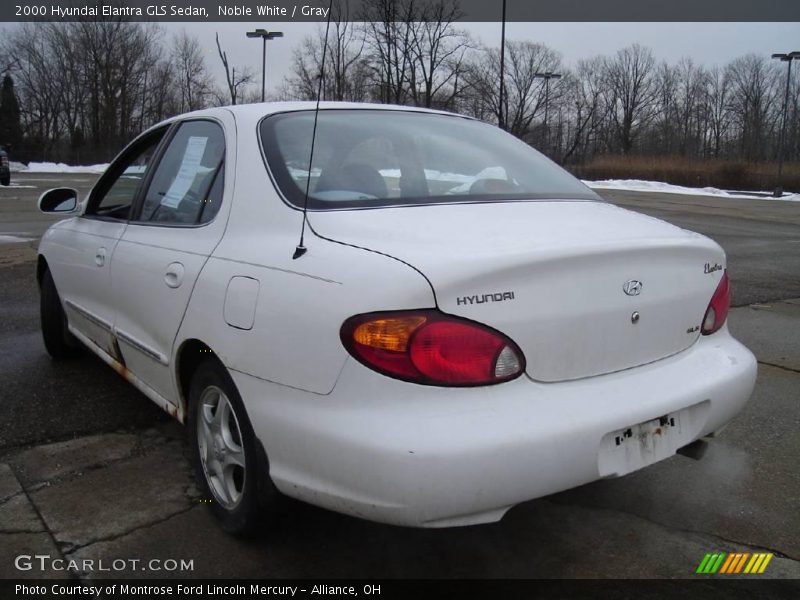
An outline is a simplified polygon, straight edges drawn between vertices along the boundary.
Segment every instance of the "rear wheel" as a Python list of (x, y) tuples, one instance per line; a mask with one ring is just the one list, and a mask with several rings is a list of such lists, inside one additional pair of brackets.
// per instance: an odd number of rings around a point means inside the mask
[(55, 359), (61, 359), (73, 357), (80, 353), (80, 343), (69, 331), (65, 314), (57, 291), (49, 269), (46, 269), (42, 281), (40, 293), (40, 312), (41, 328), (46, 351)]
[(259, 461), (258, 443), (237, 390), (226, 369), (215, 359), (203, 361), (197, 368), (191, 381), (188, 426), (195, 467), (195, 474), (202, 493), (210, 503), (211, 512), (220, 520), (224, 530), (235, 535), (247, 536), (255, 533), (274, 509), (280, 495), (271, 483), (263, 483), (269, 477), (260, 470), (268, 468)]

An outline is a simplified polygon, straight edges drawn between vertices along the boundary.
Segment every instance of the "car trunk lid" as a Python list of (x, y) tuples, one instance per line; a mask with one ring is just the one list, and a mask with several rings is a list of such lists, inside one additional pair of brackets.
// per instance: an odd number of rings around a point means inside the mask
[(310, 220), (315, 232), (324, 237), (386, 254), (417, 268), (432, 284), (440, 310), (487, 324), (510, 336), (526, 354), (528, 376), (543, 382), (569, 380), (617, 371), (658, 360), (686, 349), (700, 336), (700, 324), (724, 268), (724, 253), (714, 241), (663, 222), (598, 201), (523, 202), (450, 205), (313, 213)]

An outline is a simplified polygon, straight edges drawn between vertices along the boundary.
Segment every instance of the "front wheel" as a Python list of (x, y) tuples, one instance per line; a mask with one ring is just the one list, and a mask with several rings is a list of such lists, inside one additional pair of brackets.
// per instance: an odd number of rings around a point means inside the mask
[(252, 535), (258, 530), (271, 507), (263, 503), (263, 493), (259, 496), (259, 485), (266, 475), (258, 471), (265, 466), (259, 464), (258, 443), (237, 390), (226, 369), (217, 360), (205, 360), (197, 369), (191, 381), (188, 425), (197, 480), (204, 498), (210, 501), (211, 512), (220, 520), (224, 530), (235, 535)]

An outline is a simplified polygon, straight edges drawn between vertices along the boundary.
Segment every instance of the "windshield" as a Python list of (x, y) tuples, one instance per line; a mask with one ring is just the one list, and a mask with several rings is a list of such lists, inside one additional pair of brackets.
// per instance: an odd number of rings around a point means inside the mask
[(525, 143), (493, 126), (461, 117), (427, 113), (380, 110), (320, 110), (309, 183), (309, 160), (315, 112), (309, 111), (277, 114), (263, 120), (261, 126), (262, 143), (270, 168), (283, 195), (296, 206), (303, 207), (307, 183), (309, 187), (309, 209), (363, 208), (412, 204), (557, 199), (600, 200), (598, 196), (578, 180)]

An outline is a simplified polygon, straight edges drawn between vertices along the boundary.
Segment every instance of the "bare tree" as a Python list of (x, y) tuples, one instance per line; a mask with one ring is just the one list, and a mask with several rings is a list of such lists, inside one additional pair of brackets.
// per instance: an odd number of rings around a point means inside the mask
[(676, 66), (677, 84), (677, 93), (676, 114), (679, 130), (678, 153), (683, 156), (692, 155), (701, 155), (704, 135), (703, 110), (703, 97), (708, 81), (708, 73), (689, 58), (682, 58)]
[(180, 112), (193, 111), (207, 106), (213, 90), (212, 78), (208, 72), (198, 38), (188, 35), (184, 29), (173, 38), (172, 61), (175, 66), (177, 88), (178, 88), (180, 104), (179, 108)]
[(218, 32), (216, 35), (216, 43), (219, 55), (225, 71), (227, 85), (230, 97), (230, 104), (236, 105), (241, 93), (241, 89), (252, 83), (254, 76), (252, 72), (249, 68), (242, 68), (237, 76), (235, 66), (230, 65), (228, 60), (227, 53), (222, 50), (219, 39)]
[(705, 110), (709, 140), (708, 145), (708, 153), (714, 157), (721, 157), (723, 148), (723, 142), (727, 140), (731, 124), (731, 117), (729, 109), (730, 81), (726, 69), (713, 68), (709, 73), (705, 93)]
[(372, 64), (375, 71), (377, 83), (377, 96), (383, 103), (406, 104), (410, 96), (410, 76), (413, 60), (413, 41), (416, 37), (415, 29), (421, 26), (421, 16), (418, 3), (413, 0), (374, 0), (363, 4), (361, 18), (364, 22), (366, 40), (372, 55)]
[(4, 55), (13, 57), (14, 73), (17, 91), (21, 98), (21, 116), (26, 130), (29, 144), (39, 146), (42, 157), (49, 157), (54, 143), (60, 136), (59, 117), (63, 98), (56, 80), (52, 75), (55, 70), (54, 54), (45, 30), (32, 23), (23, 23), (5, 39), (2, 51)]
[(579, 162), (583, 161), (596, 142), (596, 137), (602, 126), (604, 119), (602, 97), (602, 58), (579, 61), (575, 72), (567, 75), (564, 79), (567, 90), (566, 95), (566, 100), (572, 112), (572, 118), (573, 124), (571, 133), (567, 137), (567, 145), (562, 156), (561, 161), (565, 163), (574, 159)]
[(654, 105), (657, 94), (657, 86), (653, 75), (655, 60), (651, 50), (640, 45), (635, 44), (617, 52), (616, 56), (606, 61), (604, 71), (606, 101), (611, 108), (610, 114), (613, 127), (620, 150), (624, 154), (630, 153), (639, 133), (650, 121), (654, 114)]
[(147, 98), (148, 76), (160, 61), (162, 31), (156, 26), (111, 19), (83, 20), (69, 25), (73, 30), (68, 34), (76, 38), (83, 61), (82, 83), (85, 95), (84, 104), (87, 104), (86, 125), (91, 143), (105, 155), (113, 148), (118, 148), (142, 128), (142, 98)]
[[(750, 54), (733, 60), (727, 67), (726, 74), (730, 81), (731, 95), (729, 106), (734, 126), (738, 129), (739, 139), (739, 152), (742, 157), (753, 160), (759, 160), (767, 157), (768, 150), (765, 142), (766, 135), (771, 124), (770, 119), (776, 92), (775, 86), (777, 78), (775, 70), (765, 57)], [(778, 120), (776, 114), (773, 120)]]
[[(181, 100), (177, 71), (169, 60), (175, 54), (163, 46), (164, 32), (157, 26), (109, 18), (98, 18), (69, 23), (20, 24), (0, 41), (0, 53), (9, 60), (23, 111), (21, 115), (25, 136), (24, 152), (17, 155), (36, 159), (106, 161), (137, 133), (151, 124), (190, 107)], [(194, 61), (193, 75), (203, 71), (203, 65)], [(192, 78), (193, 95), (197, 88)]]
[[(506, 46), (505, 69), (505, 92), (501, 107), (499, 90), (500, 70), (499, 50), (492, 48), (485, 51), (472, 66), (469, 77), (471, 90), (484, 104), (482, 112), (494, 115), (498, 121), (502, 110), (503, 117), (502, 121), (508, 131), (524, 139), (530, 139), (534, 120), (544, 112), (545, 92), (545, 81), (537, 77), (537, 73), (562, 70), (559, 55), (546, 46), (526, 41), (509, 41)], [(550, 84), (549, 101), (554, 104), (559, 103), (567, 86), (561, 79)]]
[[(332, 9), (330, 30), (327, 40), (324, 80), (321, 99), (341, 101), (362, 101), (367, 99), (367, 87), (370, 70), (365, 50), (366, 42), (364, 29), (356, 26), (350, 20), (350, 0), (340, 0), (335, 2)], [(293, 73), (286, 82), (293, 97), (310, 100), (316, 99), (319, 77), (322, 70), (322, 57), (326, 42), (324, 28), (318, 27), (316, 33), (305, 37), (299, 47), (295, 49), (293, 61)]]
[(678, 78), (677, 67), (666, 62), (662, 62), (657, 68), (654, 75), (655, 93), (651, 126), (652, 132), (642, 144), (640, 149), (647, 153), (660, 154), (672, 154), (677, 148), (678, 131), (679, 125), (677, 121), (678, 105)]
[(474, 45), (466, 32), (456, 29), (455, 24), (463, 15), (457, 0), (440, 0), (425, 4), (421, 15), (422, 21), (419, 25), (411, 28), (412, 37), (410, 46), (411, 62), (409, 69), (409, 89), (414, 105), (430, 107), (436, 105), (443, 107), (451, 107), (459, 92), (459, 78), (464, 76), (466, 52)]

